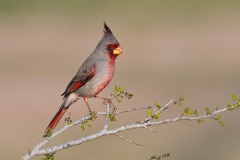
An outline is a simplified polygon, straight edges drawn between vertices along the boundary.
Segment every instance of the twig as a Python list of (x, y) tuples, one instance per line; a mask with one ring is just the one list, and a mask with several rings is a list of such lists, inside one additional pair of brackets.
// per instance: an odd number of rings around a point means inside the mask
[(138, 146), (145, 147), (144, 145), (138, 143), (131, 140), (129, 140), (118, 134), (115, 134), (116, 136), (127, 142), (132, 143)]
[(170, 101), (166, 104), (157, 112), (156, 111), (156, 115), (159, 111), (161, 113), (167, 109), (168, 109), (171, 104), (175, 102), (176, 101), (172, 99), (171, 101)]
[(147, 127), (143, 127), (146, 129), (152, 131), (152, 132), (157, 133), (157, 131), (153, 129), (146, 126)]

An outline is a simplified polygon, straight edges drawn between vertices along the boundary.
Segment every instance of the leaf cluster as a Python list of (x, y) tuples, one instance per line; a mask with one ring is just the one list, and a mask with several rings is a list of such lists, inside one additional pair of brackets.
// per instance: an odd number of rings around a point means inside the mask
[(54, 153), (48, 153), (50, 154), (45, 154), (45, 157), (40, 160), (54, 160)]
[(240, 106), (240, 98), (237, 97), (236, 94), (233, 94), (232, 97), (233, 103), (228, 102), (228, 110), (233, 111), (235, 109), (239, 108)]
[(218, 122), (221, 126), (225, 126), (225, 122), (221, 120), (221, 114), (219, 115), (218, 116), (214, 118), (217, 122), (218, 120)]
[(133, 96), (134, 95), (123, 90), (125, 89), (122, 87), (115, 86), (113, 95), (115, 99), (116, 99), (118, 103), (121, 103), (124, 97), (128, 98), (126, 99), (131, 99)]
[(170, 153), (166, 153), (164, 154), (159, 156), (153, 155), (155, 156), (151, 156), (149, 160), (161, 160), (163, 158), (168, 158), (170, 155)]
[(109, 119), (112, 123), (113, 122), (117, 121), (116, 116), (116, 114), (112, 113), (109, 114)]
[[(131, 99), (133, 96), (134, 95), (130, 93), (125, 91), (123, 87), (119, 87), (115, 85), (114, 90), (114, 92), (112, 94), (113, 98), (117, 100), (118, 103), (121, 103), (123, 101), (124, 97), (128, 99)], [(112, 104), (113, 106), (112, 111), (113, 112), (108, 115), (110, 121), (113, 122), (117, 121), (115, 112), (117, 108)]]
[(159, 103), (155, 102), (154, 104), (154, 108), (152, 109), (150, 108), (146, 110), (147, 116), (148, 117), (151, 119), (153, 119), (158, 120), (160, 116), (160, 110), (162, 107)]
[(67, 125), (73, 124), (72, 123), (72, 121), (70, 117), (66, 117), (68, 118), (65, 118), (65, 121)]
[(90, 129), (92, 126), (92, 124), (90, 124), (90, 121), (92, 121), (96, 119), (97, 117), (97, 112), (91, 112), (90, 115), (91, 116), (87, 119), (83, 121), (82, 122), (81, 126), (80, 126), (84, 131), (86, 127), (86, 126)]
[(160, 115), (160, 112), (154, 112), (150, 109), (147, 109), (146, 112), (148, 117), (150, 117), (152, 119), (158, 120)]
[(52, 133), (52, 129), (50, 128), (48, 128), (44, 134), (43, 136), (46, 137), (51, 137)]
[[(194, 116), (199, 117), (199, 114), (197, 110), (192, 110), (188, 107), (184, 109), (184, 113), (182, 113), (189, 116), (190, 115), (196, 115)], [(216, 120), (221, 126), (225, 126), (224, 120), (223, 122), (221, 119), (221, 115), (219, 115), (216, 117), (212, 119)], [(208, 115), (212, 115), (213, 112), (207, 107), (204, 109), (206, 113), (204, 114)], [(205, 119), (203, 118), (199, 119), (197, 119), (199, 120), (196, 122), (201, 123), (205, 122)], [(216, 109), (217, 111), (217, 108)]]
[(181, 106), (183, 104), (181, 103), (187, 101), (187, 99), (186, 98), (181, 96), (182, 95), (178, 95), (179, 99), (178, 97), (178, 100), (174, 101), (174, 104), (178, 104), (176, 105)]

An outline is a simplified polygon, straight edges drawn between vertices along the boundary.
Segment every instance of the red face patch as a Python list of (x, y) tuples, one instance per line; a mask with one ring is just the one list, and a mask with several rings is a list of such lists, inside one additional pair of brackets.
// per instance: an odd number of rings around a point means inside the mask
[(113, 50), (117, 48), (118, 46), (119, 48), (119, 44), (117, 43), (113, 44), (110, 44), (106, 45), (106, 49), (111, 53), (113, 52)]

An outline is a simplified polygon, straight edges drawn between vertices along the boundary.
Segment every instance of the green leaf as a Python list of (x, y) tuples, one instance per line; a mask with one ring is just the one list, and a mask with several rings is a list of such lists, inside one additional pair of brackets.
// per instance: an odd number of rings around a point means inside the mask
[(223, 121), (219, 121), (219, 123), (221, 126), (225, 126), (225, 123)]
[(192, 115), (193, 113), (193, 111), (188, 107), (184, 109), (184, 114), (188, 115)]
[(154, 102), (154, 106), (159, 110), (162, 108), (160, 104), (156, 102)]
[(238, 99), (235, 93), (234, 95), (233, 93), (232, 98), (232, 99), (234, 102), (238, 100)]
[(125, 97), (127, 97), (129, 99), (133, 97), (133, 94), (126, 92), (125, 93)]
[(115, 99), (116, 99), (118, 103), (121, 103), (123, 98), (125, 97), (129, 99), (133, 97), (133, 94), (126, 92), (125, 92), (123, 87), (119, 87), (115, 85), (114, 90), (114, 94), (113, 94)]
[(54, 160), (54, 153), (48, 153), (50, 154), (45, 154), (45, 157), (40, 160)]
[(229, 106), (227, 107), (232, 107), (232, 105), (229, 101), (227, 105)]
[(153, 115), (151, 109), (147, 109), (146, 112), (148, 116), (148, 117), (152, 117)]
[(114, 92), (115, 94), (122, 93), (124, 92), (124, 88), (120, 87), (119, 87), (115, 85)]
[[(89, 114), (91, 116), (87, 119), (90, 120), (95, 120), (97, 117), (97, 113), (98, 112), (94, 111)], [(88, 122), (88, 121), (87, 120), (87, 122)], [(85, 123), (86, 123), (86, 122), (85, 121)]]
[[(96, 113), (97, 112), (92, 112), (90, 113), (91, 117), (90, 115), (89, 119), (87, 119), (83, 121), (82, 120), (82, 125), (80, 126), (82, 129), (83, 130), (87, 129), (84, 127), (87, 126), (89, 127), (87, 128), (91, 128), (92, 124), (90, 124), (91, 121), (89, 120), (93, 120), (94, 116)], [(93, 117), (92, 118), (92, 116), (93, 116)]]
[(67, 125), (73, 124), (72, 123), (72, 119), (71, 121), (70, 117), (66, 117), (68, 118), (65, 118), (65, 121)]
[(228, 108), (227, 106), (228, 110), (232, 111), (233, 109), (234, 111), (234, 105), (232, 105), (232, 104), (228, 102)]
[(92, 124), (87, 124), (87, 125), (89, 128), (89, 130), (92, 126)]
[(120, 103), (123, 101), (121, 99), (117, 99), (117, 102)]
[(85, 126), (83, 125), (81, 125), (82, 130), (85, 130)]
[(174, 101), (174, 104), (176, 104), (181, 107), (182, 103), (180, 103), (188, 100), (186, 98), (181, 96), (182, 95), (177, 94), (178, 98), (179, 96), (178, 100)]
[(197, 118), (199, 115), (198, 111), (196, 110), (195, 111), (194, 109), (193, 114), (195, 114)]
[(187, 100), (184, 96), (182, 99), (183, 101), (187, 101)]
[(204, 119), (200, 119), (199, 118), (198, 123), (202, 123), (206, 121)]
[(51, 137), (52, 133), (52, 129), (50, 128), (48, 128), (44, 135), (44, 137)]
[[(233, 94), (232, 97), (232, 99), (235, 103), (236, 104), (232, 104), (228, 103), (228, 110), (232, 111), (237, 108), (240, 107), (240, 99), (235, 95), (237, 94)], [(230, 105), (231, 105), (231, 106), (230, 107)]]
[(218, 121), (221, 119), (221, 115), (219, 115), (214, 119)]
[(178, 101), (186, 101), (188, 100), (184, 97), (182, 97), (182, 96), (177, 94), (179, 98)]
[(205, 109), (207, 115), (211, 115), (213, 113), (211, 111), (208, 107), (206, 108)]
[(158, 113), (154, 115), (154, 119), (158, 120), (160, 115), (160, 112), (158, 112)]
[(111, 122), (113, 122), (117, 121), (116, 116), (115, 114), (109, 114), (109, 118)]

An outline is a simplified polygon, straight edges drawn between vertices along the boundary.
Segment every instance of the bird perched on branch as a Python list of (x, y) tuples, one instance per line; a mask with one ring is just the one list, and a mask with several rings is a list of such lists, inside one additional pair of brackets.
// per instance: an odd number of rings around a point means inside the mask
[(47, 133), (55, 128), (61, 118), (70, 106), (74, 103), (80, 98), (82, 97), (86, 104), (90, 113), (92, 112), (89, 106), (88, 102), (88, 98), (94, 97), (98, 97), (97, 95), (105, 88), (114, 76), (115, 64), (115, 60), (118, 55), (122, 53), (122, 50), (119, 43), (104, 21), (104, 33), (102, 38), (94, 50), (81, 66), (76, 74), (70, 82), (62, 95), (64, 98), (63, 102), (59, 109), (46, 129), (44, 136), (47, 136)]

